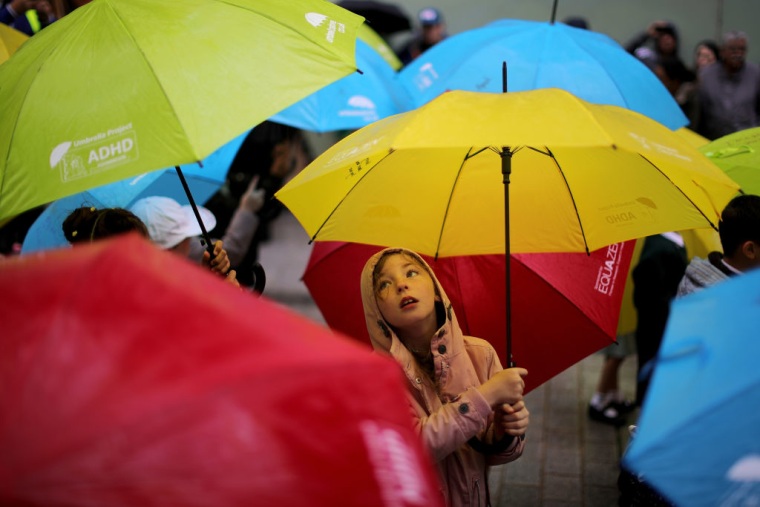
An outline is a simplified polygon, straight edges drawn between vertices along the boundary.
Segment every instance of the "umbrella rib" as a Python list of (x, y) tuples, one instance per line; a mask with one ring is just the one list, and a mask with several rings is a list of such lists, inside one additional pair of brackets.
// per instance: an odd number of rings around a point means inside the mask
[(545, 152), (539, 149), (532, 147), (528, 147), (532, 150), (550, 157), (554, 162), (564, 182), (573, 206), (578, 225), (582, 236), (585, 249), (587, 255), (590, 255), (590, 252), (582, 222), (574, 196), (567, 179), (558, 161), (550, 149), (545, 146)]
[[(3, 197), (6, 195), (5, 188), (7, 169), (10, 158), (11, 149), (19, 121), (20, 121), (20, 115), (16, 115), (8, 143), (8, 148), (6, 152), (6, 157), (4, 163), (6, 170), (2, 171), (0, 182), (0, 205), (3, 201)], [(19, 112), (26, 104), (26, 99), (28, 96), (34, 83), (33, 79), (29, 86), (24, 92), (24, 96), (19, 102)], [(46, 65), (47, 61), (46, 59), (36, 70), (36, 74), (39, 74), (42, 69), (42, 67)], [(58, 51), (57, 47), (46, 51), (49, 55)], [(15, 214), (10, 216), (9, 220), (18, 215), (23, 212), (16, 212)]]
[(446, 207), (440, 229), (434, 257), (435, 260), (438, 260), (443, 234), (451, 205), (454, 191), (456, 187), (456, 184), (467, 160), (489, 149), (488, 147), (482, 148), (474, 152), (471, 146), (467, 153), (464, 157), (456, 174), (446, 205)]
[[(140, 46), (132, 33), (127, 27), (127, 25), (117, 9), (110, 2), (108, 6), (115, 17), (123, 28), (125, 34), (132, 42), (134, 47), (142, 56), (143, 61), (150, 70), (150, 73), (153, 77), (167, 103), (171, 106), (171, 112), (182, 130), (186, 140), (190, 140), (187, 129), (177, 114), (177, 109), (172, 102), (163, 84), (159, 78), (151, 61)], [(196, 162), (200, 161), (202, 157), (198, 157), (196, 152)], [(191, 141), (188, 144), (194, 153)]]
[[(692, 206), (701, 214), (712, 228), (717, 231), (718, 227), (707, 217), (700, 207), (696, 205), (690, 197), (684, 193), (682, 189), (677, 185), (651, 161), (641, 153), (638, 154), (670, 183)], [(721, 212), (717, 210), (712, 206), (717, 216), (721, 216)], [(704, 191), (701, 186), (694, 182), (698, 187)], [(711, 204), (713, 200), (709, 199)]]
[(322, 229), (337, 210), (353, 191), (363, 180), (371, 172), (387, 158), (397, 150), (390, 148), (387, 154), (375, 163), (370, 166), (359, 179), (341, 199), (334, 207), (310, 239), (309, 244), (316, 241), (317, 237)]

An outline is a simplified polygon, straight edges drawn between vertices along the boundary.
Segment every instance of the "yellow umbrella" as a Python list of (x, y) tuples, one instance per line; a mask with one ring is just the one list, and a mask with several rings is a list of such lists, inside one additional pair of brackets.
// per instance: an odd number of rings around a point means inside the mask
[[(500, 94), (450, 91), (416, 110), (384, 119), (358, 131), (331, 147), (276, 194), (295, 215), (313, 240), (335, 240), (374, 244), (398, 244), (432, 256), (488, 254), (511, 251), (523, 253), (591, 251), (613, 243), (667, 231), (717, 225), (720, 210), (736, 192), (739, 186), (680, 136), (640, 114), (614, 106), (593, 105), (557, 88)], [(511, 172), (509, 238), (505, 238), (505, 211), (501, 167)]]
[(683, 127), (675, 131), (685, 140), (694, 147), (698, 148), (710, 142), (709, 139), (706, 138), (686, 127)]
[[(302, 224), (312, 240), (333, 240), (382, 245), (400, 245), (431, 256), (443, 256), (521, 252), (588, 252), (610, 244), (667, 231), (717, 225), (720, 211), (739, 187), (680, 136), (650, 118), (619, 107), (590, 104), (559, 88), (537, 90), (501, 94), (449, 91), (416, 110), (383, 119), (353, 133), (324, 152), (276, 194)], [(511, 358), (509, 272), (507, 268), (507, 357)]]
[(9, 59), (12, 54), (29, 38), (27, 35), (4, 24), (0, 23), (0, 63), (2, 63)]

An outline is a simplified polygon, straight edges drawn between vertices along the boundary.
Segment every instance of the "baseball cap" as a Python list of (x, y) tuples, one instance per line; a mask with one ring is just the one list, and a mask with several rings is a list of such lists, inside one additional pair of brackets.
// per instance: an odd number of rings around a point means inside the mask
[[(181, 205), (173, 199), (167, 197), (151, 196), (137, 201), (131, 206), (130, 211), (140, 218), (146, 225), (152, 241), (162, 249), (170, 249), (182, 242), (185, 238), (199, 236), (202, 232), (200, 226), (190, 205)], [(212, 212), (205, 208), (199, 206), (198, 210), (206, 230), (211, 231), (216, 225), (216, 220)]]
[(443, 16), (441, 12), (437, 9), (432, 7), (428, 7), (420, 10), (418, 17), (419, 21), (422, 26), (428, 26), (435, 25), (439, 24), (443, 22)]

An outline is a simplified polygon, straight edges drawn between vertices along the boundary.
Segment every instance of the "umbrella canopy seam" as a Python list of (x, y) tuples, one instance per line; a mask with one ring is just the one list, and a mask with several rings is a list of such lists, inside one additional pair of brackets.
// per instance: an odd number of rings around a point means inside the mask
[(443, 218), (441, 221), (441, 226), (439, 232), (434, 259), (438, 259), (442, 239), (448, 217), (453, 195), (456, 189), (457, 183), (467, 160), (489, 148), (482, 148), (472, 154), (473, 147), (470, 148), (465, 156), (462, 160), (456, 173), (454, 179), (446, 204)]
[[(660, 168), (655, 164), (650, 161), (647, 157), (640, 153), (638, 155), (642, 158), (660, 174), (695, 208), (706, 220), (710, 227), (717, 231), (718, 227), (710, 221), (710, 220), (691, 198), (688, 197), (678, 185), (674, 184), (672, 180), (660, 170)], [(692, 179), (692, 183), (704, 192), (717, 217), (721, 215), (721, 211), (714, 205), (713, 200), (709, 198), (709, 194), (705, 192), (703, 187), (696, 181)]]
[(563, 181), (568, 192), (568, 196), (571, 200), (582, 238), (583, 238), (584, 247), (587, 255), (590, 255), (590, 250), (586, 239), (586, 235), (574, 195), (563, 170), (553, 153), (547, 146), (545, 146), (546, 152), (542, 152), (542, 151), (532, 147), (528, 147), (536, 152), (541, 153), (552, 159)]

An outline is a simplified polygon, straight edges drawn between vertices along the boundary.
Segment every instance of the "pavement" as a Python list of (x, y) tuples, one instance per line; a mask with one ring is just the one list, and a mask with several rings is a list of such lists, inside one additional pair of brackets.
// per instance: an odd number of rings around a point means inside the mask
[[(531, 415), (526, 449), (522, 457), (515, 462), (492, 468), (489, 479), (493, 506), (540, 507), (609, 507), (617, 505), (618, 492), (616, 483), (619, 471), (618, 463), (628, 441), (628, 429), (614, 427), (590, 420), (587, 415), (587, 403), (594, 391), (602, 363), (602, 355), (593, 354), (528, 394), (525, 400)], [(322, 325), (327, 325), (301, 279), (311, 250), (306, 233), (290, 212), (286, 210), (271, 225), (271, 238), (260, 247), (260, 261), (267, 273), (266, 297)], [(621, 388), (629, 399), (634, 397), (636, 359), (632, 357), (623, 362), (619, 378)], [(632, 424), (635, 420), (635, 413), (628, 416)]]

